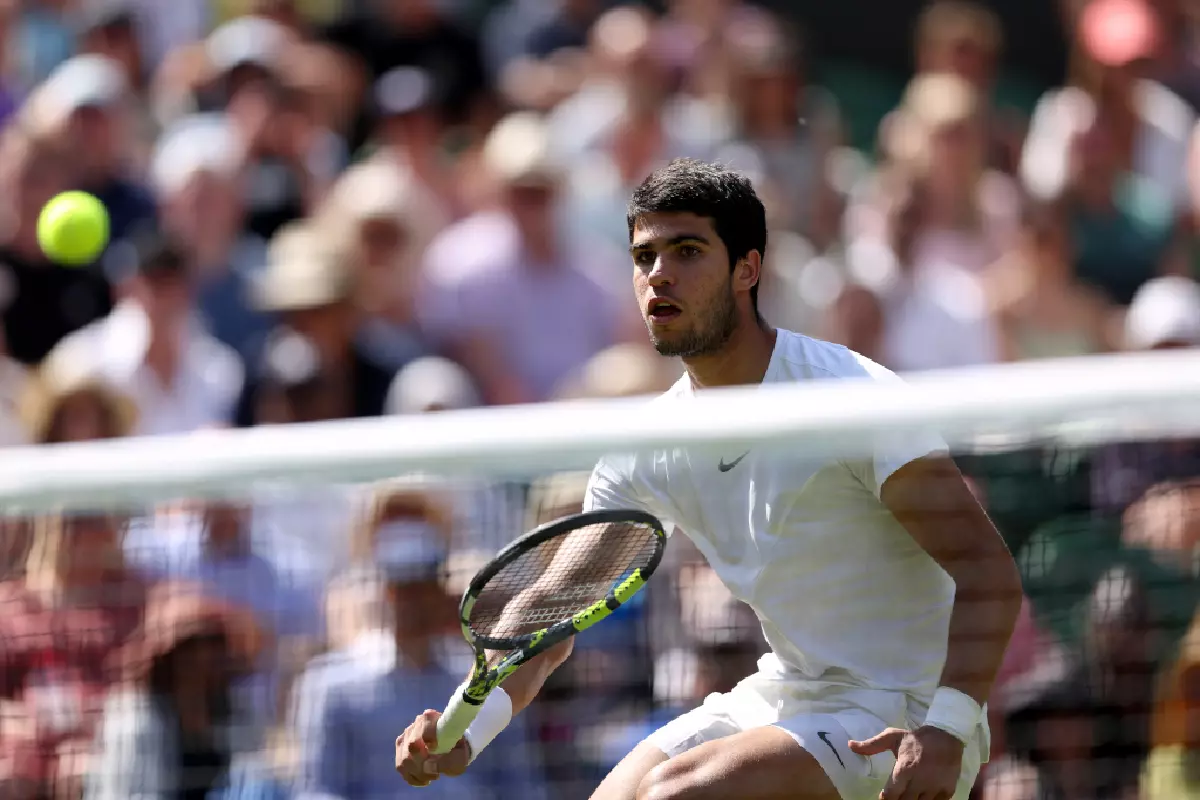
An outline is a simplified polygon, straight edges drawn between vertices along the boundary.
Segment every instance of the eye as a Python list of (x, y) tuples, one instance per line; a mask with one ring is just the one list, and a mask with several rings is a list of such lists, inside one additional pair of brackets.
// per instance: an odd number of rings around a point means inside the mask
[(685, 258), (693, 258), (701, 254), (700, 249), (692, 245), (682, 245), (678, 250), (679, 254)]
[(633, 255), (634, 264), (640, 267), (649, 267), (653, 265), (657, 255), (651, 250), (638, 250)]

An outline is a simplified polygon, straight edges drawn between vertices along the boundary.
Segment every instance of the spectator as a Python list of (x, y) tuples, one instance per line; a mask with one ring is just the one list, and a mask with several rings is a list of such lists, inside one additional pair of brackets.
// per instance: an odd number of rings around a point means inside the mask
[(247, 229), (265, 240), (270, 238), (285, 224), (299, 220), (314, 209), (346, 159), (345, 148), (337, 136), (325, 128), (315, 112), (309, 88), (301, 84), (284, 60), (290, 40), (288, 32), (266, 18), (246, 17), (227, 22), (207, 39), (205, 51), (216, 73), (210, 85), (214, 104), (228, 115), (245, 154), (244, 203)]
[(840, 114), (833, 97), (805, 79), (811, 70), (798, 35), (774, 17), (765, 13), (739, 18), (726, 33), (733, 56), (734, 84), (731, 99), (736, 109), (737, 129), (733, 142), (717, 150), (716, 158), (761, 174), (756, 189), (775, 201), (768, 207), (773, 229), (780, 228), (800, 233), (811, 239), (819, 252), (832, 245), (839, 231), (840, 202), (827, 178), (830, 153), (842, 144)]
[(215, 338), (235, 350), (247, 362), (257, 356), (272, 320), (253, 306), (252, 287), (266, 257), (266, 241), (245, 230), (246, 218), (242, 191), (245, 175), (243, 146), (227, 115), (214, 113), (186, 117), (169, 126), (159, 138), (151, 164), (151, 177), (158, 201), (159, 215), (164, 232), (179, 242), (190, 255), (198, 312)]
[(625, 335), (615, 298), (592, 277), (613, 266), (603, 263), (588, 270), (598, 254), (578, 248), (579, 242), (563, 235), (555, 224), (554, 205), (561, 173), (552, 159), (544, 123), (534, 115), (523, 113), (506, 118), (490, 135), (485, 151), (486, 163), (501, 185), (501, 210), (477, 214), (445, 230), (429, 248), (424, 271), (430, 288), (425, 322), (435, 341), (472, 373), (489, 403), (506, 403), (545, 400), (568, 372)]
[(333, 189), (316, 224), (327, 228), (322, 232), (345, 247), (356, 307), (363, 316), (359, 337), (389, 368), (399, 369), (415, 359), (429, 355), (432, 349), (418, 326), (417, 307), (420, 279), (420, 260), (428, 244), (446, 220), (436, 214), (436, 201), (423, 192), (416, 178), (384, 160), (375, 160), (349, 168)]
[[(398, 715), (415, 714), (428, 705), (428, 696), (451, 696), (461, 682), (462, 666), (440, 650), (453, 628), (453, 603), (440, 582), (450, 535), (448, 510), (440, 507), (435, 498), (424, 492), (384, 489), (366, 520), (360, 541), (386, 576), (393, 648), (376, 659), (344, 661), (336, 672), (323, 671), (319, 686), (306, 682), (319, 706), (304, 713), (313, 726), (300, 732), (303, 769), (301, 797), (344, 798), (384, 798), (395, 794), (394, 754), (380, 750), (354, 751), (352, 743), (394, 739), (393, 724)], [(519, 716), (507, 730), (503, 741), (494, 743), (456, 784), (434, 783), (427, 790), (436, 796), (486, 798), (513, 795), (537, 798), (542, 790), (523, 729), (525, 724)]]
[[(629, 245), (624, 213), (630, 191), (654, 169), (675, 157), (703, 155), (729, 136), (729, 129), (705, 103), (674, 97), (671, 93), (671, 77), (661, 48), (656, 47), (654, 19), (646, 10), (623, 4), (603, 14), (592, 29), (591, 53), (598, 66), (576, 93), (551, 112), (547, 120), (552, 154), (564, 164), (570, 164), (565, 198), (572, 234), (581, 239), (600, 238), (623, 250)], [(619, 271), (597, 275), (608, 285), (627, 289), (626, 275)]]
[(137, 429), (138, 411), (135, 401), (95, 371), (95, 366), (69, 351), (57, 351), (44, 361), (33, 377), (27, 381), (18, 405), (26, 439), (33, 444), (47, 444), (90, 441), (128, 436)]
[[(283, 228), (270, 243), (267, 267), (257, 288), (256, 298), (259, 309), (278, 316), (282, 323), (311, 341), (324, 379), (338, 394), (337, 417), (360, 417), (381, 415), (394, 373), (360, 339), (361, 314), (355, 306), (353, 279), (347, 268), (347, 255), (338, 244), (320, 236), (311, 224), (297, 223)], [(249, 383), (238, 418), (246, 425), (262, 386), (260, 378)]]
[(40, 249), (36, 231), (39, 212), (53, 196), (68, 188), (67, 154), (59, 144), (42, 137), (34, 137), (21, 127), (10, 126), (0, 136), (0, 216), (0, 285), (7, 296), (4, 308), (0, 310), (8, 353), (17, 361), (28, 366), (36, 365), (66, 335), (107, 314), (113, 306), (109, 282), (98, 270), (91, 268), (67, 269), (51, 263)]
[(955, 367), (994, 362), (1000, 356), (996, 333), (981, 283), (981, 273), (1005, 252), (1015, 232), (1016, 194), (1005, 177), (984, 169), (982, 132), (978, 96), (962, 79), (949, 75), (921, 76), (909, 86), (901, 118), (893, 132), (899, 138), (893, 150), (906, 155), (876, 183), (876, 198), (860, 206), (847, 221), (850, 239), (848, 258), (852, 276), (885, 295), (884, 363), (899, 371)]
[[(132, 528), (124, 546), (127, 560), (138, 564), (148, 579), (195, 584), (209, 597), (234, 605), (250, 615), (265, 642), (259, 658), (247, 673), (231, 685), (231, 720), (238, 722), (239, 748), (249, 751), (261, 746), (267, 730), (276, 722), (279, 673), (278, 655), (286, 637), (314, 633), (315, 598), (303, 603), (299, 594), (286, 594), (272, 562), (259, 553), (252, 532), (252, 515), (248, 507), (224, 502), (199, 502), (193, 507), (162, 511)], [(268, 636), (277, 647), (265, 648)]]
[(1103, 290), (1113, 302), (1127, 306), (1140, 284), (1169, 268), (1164, 262), (1173, 237), (1175, 223), (1188, 206), (1186, 158), (1195, 115), (1180, 98), (1144, 75), (1161, 41), (1160, 23), (1153, 8), (1143, 0), (1100, 0), (1088, 4), (1074, 24), (1090, 73), (1079, 76), (1079, 85), (1052, 91), (1043, 97), (1033, 115), (1019, 170), (1026, 188), (1036, 199), (1049, 200), (1066, 194), (1077, 277)]
[[(999, 19), (991, 9), (970, 0), (935, 0), (924, 7), (917, 21), (914, 54), (918, 74), (952, 73), (970, 82), (980, 94), (984, 107), (983, 114), (987, 140), (988, 165), (1009, 175), (1017, 171), (1025, 123), (1013, 110), (996, 108), (993, 97), (999, 63), (1004, 44), (1004, 33)], [(880, 124), (881, 144), (886, 143), (889, 128), (896, 118), (888, 117)]]
[(145, 587), (124, 566), (118, 542), (122, 519), (95, 511), (37, 517), (23, 575), (0, 583), (0, 648), (3, 652), (0, 688), (6, 719), (0, 750), (7, 755), (0, 781), (0, 794), (15, 799), (76, 796), (89, 767), (86, 753), (110, 684), (107, 662), (141, 621)]
[(113, 263), (121, 274), (119, 288), (121, 300), (110, 315), (69, 336), (57, 347), (64, 357), (95, 365), (101, 375), (135, 399), (139, 414), (138, 434), (178, 433), (230, 424), (243, 379), (243, 369), (235, 353), (208, 335), (194, 313), (194, 291), (189, 260), (176, 242), (148, 232), (114, 252)]
[(126, 684), (108, 698), (98, 739), (95, 767), (88, 774), (86, 800), (124, 800), (131, 797), (202, 798), (227, 784), (235, 753), (229, 730), (231, 680), (255, 662), (261, 643), (259, 633), (246, 615), (206, 597), (193, 586), (166, 584), (156, 588), (148, 606), (145, 623), (122, 651), (119, 662)]
[(1179, 97), (1148, 77), (1147, 70), (1164, 41), (1161, 21), (1153, 4), (1140, 0), (1107, 0), (1083, 5), (1068, 21), (1082, 56), (1073, 85), (1044, 94), (1034, 112), (1022, 157), (1021, 176), (1030, 192), (1037, 198), (1051, 197), (1059, 191), (1069, 163), (1067, 152), (1075, 121), (1083, 108), (1104, 121), (1116, 137), (1114, 158), (1120, 170), (1143, 179), (1165, 193), (1168, 206), (1182, 205), (1187, 199), (1179, 166), (1184, 164), (1188, 139), (1195, 115)]
[(467, 199), (463, 194), (457, 169), (445, 148), (446, 127), (437, 99), (433, 74), (418, 67), (397, 67), (382, 75), (373, 87), (373, 105), (377, 118), (374, 134), (377, 157), (397, 171), (406, 183), (413, 184), (412, 194), (420, 198), (420, 208), (427, 217), (422, 233), (432, 234), (449, 221), (464, 216), (467, 210)]
[(79, 53), (102, 56), (119, 65), (126, 83), (136, 95), (143, 95), (150, 72), (145, 61), (147, 53), (141, 39), (137, 15), (132, 0), (102, 0), (84, 3), (75, 15), (75, 29)]
[(120, 64), (105, 56), (88, 54), (74, 57), (59, 66), (33, 93), (22, 112), (37, 134), (59, 139), (71, 170), (69, 179), (73, 187), (91, 192), (103, 202), (109, 214), (111, 234), (114, 240), (124, 239), (154, 220), (154, 204), (147, 190), (132, 177), (140, 142), (136, 140), (131, 89)]
[(1080, 281), (1074, 276), (1070, 239), (1060, 208), (1051, 207), (1032, 207), (1027, 210), (1018, 247), (988, 271), (988, 291), (998, 326), (1004, 360), (1079, 356), (1108, 351), (1119, 346), (1113, 331), (1117, 313), (1102, 293)]

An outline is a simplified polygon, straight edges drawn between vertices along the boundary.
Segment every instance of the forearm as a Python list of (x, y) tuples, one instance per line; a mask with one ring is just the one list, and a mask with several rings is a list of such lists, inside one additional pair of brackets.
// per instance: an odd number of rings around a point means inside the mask
[(526, 708), (538, 694), (551, 673), (561, 665), (569, 655), (573, 646), (573, 639), (569, 639), (544, 652), (525, 664), (503, 683), (503, 689), (510, 697), (514, 715)]
[(939, 684), (961, 691), (983, 705), (987, 700), (1002, 662), (1021, 607), (1022, 593), (1019, 574), (1011, 556), (1005, 548), (997, 547), (960, 560), (951, 574), (957, 587), (949, 627), (948, 652)]

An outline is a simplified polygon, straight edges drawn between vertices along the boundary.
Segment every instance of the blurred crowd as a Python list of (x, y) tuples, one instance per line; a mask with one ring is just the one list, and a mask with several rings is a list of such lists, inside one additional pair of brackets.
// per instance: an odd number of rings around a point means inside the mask
[[(653, 168), (681, 155), (723, 161), (751, 175), (768, 208), (771, 233), (761, 305), (768, 322), (842, 343), (902, 373), (1026, 359), (1200, 346), (1200, 4), (1189, 0), (1060, 0), (1070, 72), (1029, 110), (999, 106), (994, 92), (1010, 31), (987, 6), (968, 0), (932, 0), (913, 22), (913, 76), (868, 148), (852, 146), (840, 97), (825, 87), (805, 36), (803, 3), (785, 18), (744, 0), (672, 0), (652, 6), (613, 0), (169, 0), (3, 0), (0, 4), (0, 446), (51, 444), (589, 397), (643, 396), (666, 389), (681, 367), (652, 353), (630, 291), (624, 203)], [(13, 800), (163, 798), (384, 798), (411, 791), (394, 775), (392, 743), (404, 720), (444, 702), (470, 668), (455, 617), (456, 598), (480, 561), (527, 527), (580, 509), (586, 475), (562, 474), (522, 483), (406, 480), (303, 491), (253, 486), (252, 500), (182, 500), (148, 509), (0, 515), (0, 797)], [(1023, 566), (1029, 598), (991, 707), (995, 752), (976, 792), (988, 800), (1175, 800), (1200, 797), (1200, 442), (1180, 440), (964, 455), (962, 465)], [(421, 790), (433, 797), (584, 798), (608, 768), (654, 727), (749, 673), (764, 646), (752, 615), (730, 597), (682, 536), (674, 538), (660, 578), (634, 606), (588, 634), (543, 695), (460, 779)], [(106, 203), (114, 237), (97, 263), (71, 269), (48, 261), (37, 244), (36, 217), (54, 194), (87, 189)]]

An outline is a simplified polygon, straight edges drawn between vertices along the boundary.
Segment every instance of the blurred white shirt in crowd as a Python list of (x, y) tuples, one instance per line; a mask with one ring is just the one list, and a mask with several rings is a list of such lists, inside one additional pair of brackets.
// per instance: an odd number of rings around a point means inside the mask
[(149, 321), (141, 307), (131, 301), (121, 301), (110, 315), (68, 336), (57, 347), (71, 350), (71, 355), (95, 365), (99, 373), (135, 400), (139, 410), (138, 435), (180, 433), (227, 425), (232, 421), (244, 380), (244, 370), (235, 352), (208, 334), (199, 322), (188, 327), (187, 339), (182, 348), (182, 358), (173, 385), (166, 386), (144, 361), (150, 338)]
[(846, 255), (851, 279), (873, 290), (880, 298), (884, 310), (883, 359), (889, 369), (900, 372), (955, 368), (993, 363), (1000, 361), (1000, 345), (982, 282), (974, 270), (949, 258), (950, 251), (941, 251), (940, 256), (921, 260), (910, 267), (907, 274), (901, 274), (894, 253), (882, 242), (866, 240), (854, 243)]

